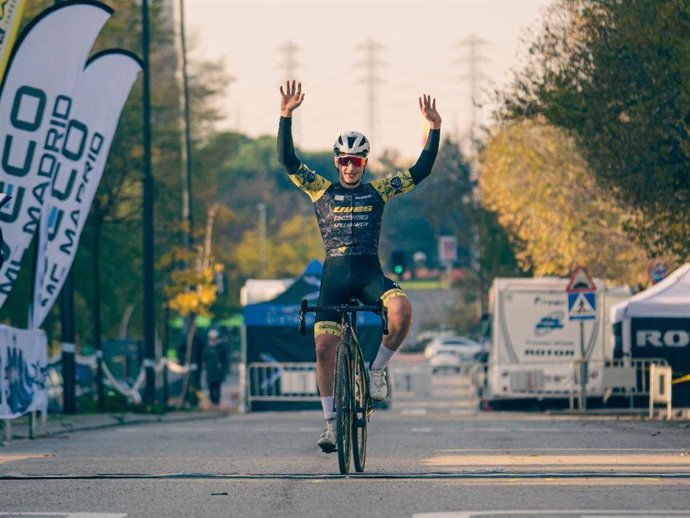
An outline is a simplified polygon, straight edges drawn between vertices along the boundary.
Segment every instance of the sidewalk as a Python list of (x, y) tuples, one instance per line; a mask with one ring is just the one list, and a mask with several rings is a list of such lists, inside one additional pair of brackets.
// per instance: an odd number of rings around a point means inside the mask
[(213, 407), (207, 397), (207, 391), (199, 392), (198, 408), (181, 410), (173, 409), (164, 413), (148, 413), (136, 411), (92, 413), (79, 413), (72, 415), (68, 415), (60, 413), (49, 413), (45, 421), (37, 414), (34, 423), (32, 438), (29, 415), (8, 421), (0, 418), (0, 447), (7, 443), (9, 437), (6, 428), (9, 422), (12, 440), (36, 439), (67, 434), (72, 432), (103, 429), (121, 426), (155, 423), (169, 423), (216, 419), (221, 419), (238, 412), (241, 403), (238, 384), (224, 383), (222, 387), (221, 403), (219, 407)]
[[(236, 412), (236, 409), (223, 408), (205, 411), (199, 410), (176, 410), (160, 414), (151, 414), (134, 412), (94, 413), (69, 415), (61, 414), (49, 414), (45, 422), (39, 417), (35, 418), (33, 438), (37, 439), (80, 431), (95, 430), (121, 426), (152, 423), (171, 423), (224, 418)], [(10, 421), (12, 440), (30, 439), (30, 420), (29, 415)], [(2, 432), (0, 436), (0, 446), (7, 442), (7, 433), (5, 428), (7, 421), (1, 420), (0, 425)]]

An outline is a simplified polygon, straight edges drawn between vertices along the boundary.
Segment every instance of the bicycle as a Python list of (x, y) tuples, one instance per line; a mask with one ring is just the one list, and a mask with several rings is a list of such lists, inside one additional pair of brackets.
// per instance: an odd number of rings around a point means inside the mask
[(356, 331), (356, 313), (366, 311), (373, 312), (381, 317), (383, 333), (388, 335), (387, 316), (386, 309), (381, 300), (375, 305), (363, 305), (356, 299), (351, 299), (350, 303), (337, 306), (309, 306), (307, 300), (302, 300), (299, 321), (300, 333), (306, 334), (305, 316), (307, 312), (330, 311), (340, 313), (342, 336), (337, 348), (336, 357), (334, 393), (334, 410), (336, 414), (336, 444), (340, 473), (347, 474), (350, 470), (350, 459), (354, 460), (354, 467), (357, 472), (363, 472), (366, 460), (367, 424), (373, 408), (364, 356)]

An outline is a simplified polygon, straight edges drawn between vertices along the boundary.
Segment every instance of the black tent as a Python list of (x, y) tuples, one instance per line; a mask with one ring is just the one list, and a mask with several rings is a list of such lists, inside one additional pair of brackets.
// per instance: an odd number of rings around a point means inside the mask
[[(299, 331), (300, 302), (306, 298), (311, 306), (317, 303), (323, 267), (319, 261), (313, 260), (307, 266), (303, 273), (285, 291), (269, 301), (247, 305), (243, 309), (246, 345), (245, 361), (248, 373), (253, 363), (276, 363), (275, 375), (269, 379), (261, 379), (262, 388), (255, 386), (260, 382), (250, 376), (247, 387), (252, 395), (267, 392), (277, 395), (276, 400), (252, 403), (250, 410), (269, 410), (307, 408), (320, 408), (320, 402), (300, 402), (288, 397), (280, 398), (280, 364), (288, 362), (316, 362), (313, 335), (314, 313), (307, 314), (307, 333), (303, 336)], [(359, 313), (357, 317), (358, 333), (367, 361), (371, 361), (375, 355), (381, 342), (381, 323), (378, 316), (368, 313)], [(270, 387), (265, 387), (266, 383), (271, 383)]]
[(662, 358), (667, 360), (673, 371), (672, 399), (674, 406), (686, 407), (690, 404), (690, 263), (686, 263), (655, 285), (611, 307), (611, 317), (617, 342), (616, 355), (635, 359)]

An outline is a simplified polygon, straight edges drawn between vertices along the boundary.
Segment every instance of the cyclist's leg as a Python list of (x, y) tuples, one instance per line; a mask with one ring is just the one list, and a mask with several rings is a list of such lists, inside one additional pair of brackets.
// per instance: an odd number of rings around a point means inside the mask
[(384, 305), (387, 309), (389, 333), (383, 337), (383, 344), (388, 350), (396, 351), (400, 346), (406, 337), (412, 325), (412, 306), (404, 291), (395, 283), (389, 279), (385, 277), (386, 284), (390, 283), (390, 287), (381, 295)]
[[(319, 389), (326, 427), (317, 444), (326, 452), (334, 451), (335, 447), (334, 420), (336, 416), (333, 410), (334, 376), (337, 347), (342, 333), (338, 313), (318, 312), (314, 329), (316, 360), (316, 375), (317, 385)], [(341, 268), (340, 261), (329, 258), (325, 261), (318, 303), (319, 306), (336, 306), (345, 302), (343, 298), (344, 288), (341, 281), (342, 277), (339, 273)]]
[(324, 320), (315, 324), (316, 366), (316, 375), (321, 401), (325, 424), (323, 432), (317, 440), (317, 444), (323, 452), (330, 453), (336, 450), (336, 414), (334, 410), (334, 383), (335, 355), (340, 337), (340, 325), (332, 321)]
[(380, 401), (385, 399), (388, 394), (388, 383), (386, 366), (407, 335), (412, 324), (412, 307), (405, 293), (399, 285), (383, 275), (379, 265), (377, 275), (362, 289), (362, 300), (367, 304), (373, 304), (380, 298), (387, 310), (389, 335), (384, 335), (375, 358), (370, 365), (370, 391), (372, 399)]
[[(324, 417), (327, 419), (335, 417), (331, 414), (333, 408), (332, 404), (336, 350), (340, 339), (341, 333), (340, 324), (334, 321), (321, 321), (316, 323), (315, 328), (316, 372), (316, 378), (324, 409)], [(327, 401), (324, 401), (325, 398), (331, 398)]]
[[(382, 346), (394, 353), (400, 346), (409, 332), (412, 322), (412, 306), (403, 289), (396, 283), (381, 273), (376, 280), (368, 284), (363, 290), (362, 297), (366, 304), (373, 304), (380, 298), (387, 310), (389, 334), (383, 336)], [(383, 368), (392, 354), (380, 366), (374, 361), (376, 367)], [(387, 354), (383, 350), (382, 355)]]

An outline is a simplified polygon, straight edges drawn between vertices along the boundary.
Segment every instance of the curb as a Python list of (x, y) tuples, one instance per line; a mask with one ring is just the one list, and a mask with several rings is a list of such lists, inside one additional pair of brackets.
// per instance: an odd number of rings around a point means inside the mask
[[(71, 424), (68, 418), (52, 422), (48, 418), (48, 423), (44, 428), (39, 418), (35, 426), (35, 431), (33, 439), (49, 438), (74, 432), (99, 430), (131, 425), (190, 422), (225, 418), (236, 413), (236, 409), (228, 410), (198, 413), (163, 415), (111, 414), (90, 414), (97, 418), (97, 422), (88, 423), (88, 417), (82, 415), (83, 422)], [(11, 422), (12, 434), (11, 441), (3, 441), (0, 436), (0, 446), (5, 446), (16, 440), (32, 440), (28, 431), (29, 423), (27, 416)], [(113, 422), (101, 422), (108, 417), (113, 418)], [(78, 415), (73, 417), (79, 419)]]

